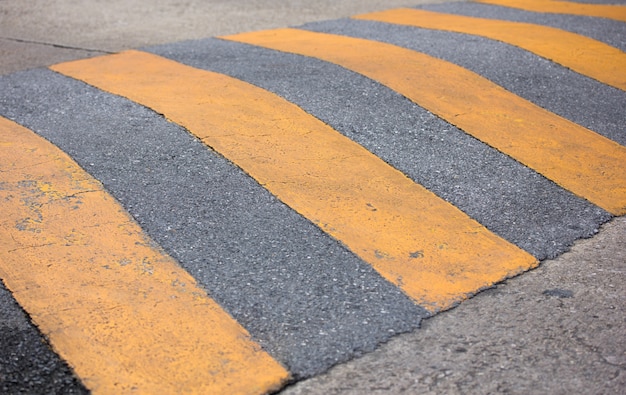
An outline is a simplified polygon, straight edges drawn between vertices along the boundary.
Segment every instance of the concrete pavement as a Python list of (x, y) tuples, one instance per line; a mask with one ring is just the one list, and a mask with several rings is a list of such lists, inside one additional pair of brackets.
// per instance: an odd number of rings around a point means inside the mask
[[(393, 340), (380, 351), (348, 365), (340, 365), (329, 374), (297, 385), (285, 392), (318, 393), (347, 391), (393, 393), (429, 390), (438, 393), (526, 393), (562, 393), (569, 392), (594, 393), (617, 393), (624, 383), (623, 303), (624, 291), (618, 276), (623, 276), (625, 223), (617, 218), (595, 237), (553, 263), (547, 262), (539, 269), (484, 293), (448, 312), (426, 320), (423, 329)], [(294, 15), (284, 9), (272, 9), (270, 4), (254, 3), (249, 7), (260, 11), (245, 14), (254, 17), (254, 23), (240, 27), (241, 8), (219, 13), (214, 11), (226, 5), (215, 4), (208, 12), (198, 12), (199, 3), (179, 10), (183, 17), (172, 18), (173, 9), (164, 4), (146, 15), (146, 7), (123, 14), (114, 4), (104, 9), (71, 7), (71, 13), (61, 8), (49, 10), (44, 4), (28, 7), (23, 3), (7, 2), (2, 5), (6, 10), (7, 22), (2, 21), (2, 50), (13, 54), (1, 57), (7, 61), (5, 73), (35, 66), (41, 66), (75, 58), (152, 44), (289, 25), (350, 15), (381, 8), (362, 2), (355, 8), (337, 10), (335, 6), (322, 4), (323, 14), (302, 15), (307, 6), (293, 9)], [(81, 18), (68, 18), (81, 24), (69, 34), (66, 17), (80, 13)], [(215, 19), (195, 22), (191, 14)], [(261, 17), (265, 12), (277, 17), (268, 21)], [(385, 2), (384, 8), (417, 3), (392, 4)], [(381, 366), (389, 366), (385, 374), (380, 372)], [(408, 362), (397, 363), (399, 356)], [(219, 19), (224, 25), (211, 24)], [(147, 22), (149, 29), (136, 19)], [(55, 17), (55, 10), (63, 14)]]

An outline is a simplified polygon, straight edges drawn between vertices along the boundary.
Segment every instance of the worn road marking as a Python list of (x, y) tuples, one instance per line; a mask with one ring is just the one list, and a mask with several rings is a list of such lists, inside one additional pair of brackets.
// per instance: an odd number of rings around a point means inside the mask
[(50, 341), (57, 352), (71, 365), (86, 387), (96, 394), (153, 393), (264, 393), (280, 388), (288, 378), (289, 373), (252, 341), (246, 331), (216, 304), (177, 263), (154, 246), (118, 203), (104, 191), (101, 185), (56, 147), (27, 129), (0, 117), (0, 240), (0, 276), (16, 299)]
[(626, 22), (626, 7), (621, 5), (601, 4), (586, 4), (574, 2), (547, 0), (474, 0), (475, 2), (480, 3), (503, 6), (536, 12), (578, 15), (607, 18)]
[(353, 18), (405, 25), (430, 29), (442, 30), (483, 36), (517, 46), (560, 64), (575, 71), (622, 90), (626, 90), (626, 53), (616, 48), (596, 40), (577, 34), (550, 27), (526, 23), (496, 20), (456, 15), (413, 9), (397, 9), (354, 16)]
[(546, 110), (504, 89), (481, 76), (461, 67), (425, 54), (381, 42), (294, 29), (278, 29), (228, 36), (222, 38), (273, 49), (314, 57), (337, 64), (376, 80), (402, 94), (416, 103), (473, 136), (521, 162), (565, 188), (616, 215), (626, 214), (626, 148), (602, 136)]
[(422, 306), (432, 311), (446, 308), (483, 287), (532, 267), (538, 263), (532, 256), (493, 234), (456, 208), (415, 183), (371, 153), (291, 103), (270, 92), (227, 76), (186, 66), (157, 56), (136, 51), (128, 51), (121, 54), (55, 65), (52, 69), (147, 106), (185, 127), (205, 143), (235, 163), (280, 199), (347, 246), (388, 280), (397, 285)]

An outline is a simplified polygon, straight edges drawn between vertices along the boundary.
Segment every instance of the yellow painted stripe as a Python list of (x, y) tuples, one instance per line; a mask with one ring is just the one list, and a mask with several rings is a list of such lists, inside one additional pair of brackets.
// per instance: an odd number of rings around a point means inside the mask
[(474, 0), (475, 2), (503, 6), (536, 12), (578, 15), (607, 18), (626, 22), (626, 7), (619, 5), (597, 4), (588, 4), (573, 2), (545, 0)]
[(616, 215), (626, 214), (626, 148), (589, 130), (541, 108), (507, 91), (479, 75), (451, 63), (417, 52), (380, 42), (293, 29), (272, 30), (234, 35), (222, 38), (245, 43), (315, 57), (338, 64), (376, 80), (400, 93), (473, 136), (518, 160), (576, 194), (585, 198)]
[(0, 276), (21, 306), (29, 313), (32, 320), (49, 339), (55, 350), (70, 364), (87, 388), (95, 394), (175, 394), (183, 393), (259, 394), (278, 389), (288, 377), (288, 372), (262, 350), (237, 323), (197, 286), (193, 278), (153, 244), (117, 202), (103, 190), (102, 186), (60, 150), (30, 131), (0, 116)]
[(151, 54), (129, 51), (120, 54), (56, 65), (52, 69), (147, 106), (182, 125), (208, 145), (235, 163), (284, 202), (340, 241), (423, 306), (433, 311), (448, 307), (481, 288), (534, 266), (536, 262), (533, 257), (495, 235), (454, 207), (415, 183), (374, 155), (293, 104), (265, 90), (221, 74), (195, 69)]
[(447, 14), (415, 9), (397, 9), (354, 16), (355, 19), (370, 20), (433, 29), (478, 35), (497, 40), (517, 46), (560, 64), (580, 73), (612, 86), (626, 91), (626, 53), (616, 48), (596, 40), (577, 34), (550, 27), (526, 23), (512, 22)]

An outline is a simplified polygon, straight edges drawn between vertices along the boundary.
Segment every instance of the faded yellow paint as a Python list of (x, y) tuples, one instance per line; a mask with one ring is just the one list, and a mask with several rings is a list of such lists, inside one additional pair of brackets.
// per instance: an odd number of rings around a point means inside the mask
[(185, 393), (210, 394), (262, 394), (278, 389), (288, 379), (289, 373), (251, 340), (247, 332), (216, 304), (177, 263), (154, 245), (116, 201), (104, 191), (102, 186), (55, 146), (26, 129), (0, 116), (0, 202), (0, 277), (55, 349), (71, 366), (88, 389), (95, 394), (174, 394)]
[(626, 22), (626, 7), (621, 5), (603, 4), (587, 4), (575, 2), (547, 0), (474, 0), (475, 2), (516, 8), (534, 12), (551, 13), (578, 15), (606, 18)]
[(224, 75), (196, 69), (151, 54), (129, 51), (120, 54), (56, 65), (52, 69), (147, 106), (185, 127), (205, 143), (235, 163), (280, 199), (348, 247), (391, 282), (397, 285), (421, 305), (433, 311), (445, 308), (486, 286), (532, 267), (538, 263), (532, 256), (498, 237), (457, 209), (425, 189), (363, 148), (291, 103), (265, 90)]
[(278, 29), (223, 37), (230, 40), (319, 58), (342, 66), (378, 81), (475, 137), (528, 166), (565, 188), (616, 215), (626, 214), (626, 148), (594, 132), (545, 110), (478, 75), (457, 65), (417, 52), (380, 42), (293, 29)]
[(550, 27), (532, 24), (446, 14), (416, 9), (396, 9), (355, 16), (354, 19), (370, 20), (433, 29), (478, 35), (497, 40), (517, 46), (560, 64), (575, 71), (622, 90), (626, 90), (626, 53), (616, 48), (596, 40), (577, 34)]

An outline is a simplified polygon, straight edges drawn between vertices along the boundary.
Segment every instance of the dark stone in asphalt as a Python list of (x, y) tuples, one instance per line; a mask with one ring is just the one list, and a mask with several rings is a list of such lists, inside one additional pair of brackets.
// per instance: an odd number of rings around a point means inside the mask
[(574, 295), (572, 291), (568, 290), (561, 289), (555, 288), (556, 289), (551, 289), (543, 291), (543, 294), (548, 296), (562, 298), (572, 298)]

